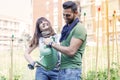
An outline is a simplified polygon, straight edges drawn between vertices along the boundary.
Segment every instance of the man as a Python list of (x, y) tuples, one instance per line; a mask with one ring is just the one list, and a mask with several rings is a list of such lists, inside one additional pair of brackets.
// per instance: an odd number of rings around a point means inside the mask
[(57, 50), (61, 52), (61, 62), (59, 76), (59, 80), (81, 80), (81, 72), (82, 60), (82, 56), (84, 52), (86, 44), (86, 42), (87, 34), (84, 26), (79, 22), (78, 15), (77, 4), (76, 6), (75, 2), (69, 1), (67, 1), (63, 3), (63, 16), (66, 23), (66, 24), (63, 28), (61, 33), (60, 44), (60, 45), (56, 43), (52, 42), (50, 42), (50, 41), (46, 39), (44, 42), (46, 45), (49, 45)]

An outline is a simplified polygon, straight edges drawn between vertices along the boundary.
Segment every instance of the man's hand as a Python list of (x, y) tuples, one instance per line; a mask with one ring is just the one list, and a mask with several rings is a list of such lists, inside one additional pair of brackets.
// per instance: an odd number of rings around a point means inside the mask
[(45, 42), (43, 43), (49, 47), (51, 47), (51, 46), (53, 42), (51, 39), (52, 38), (47, 38), (42, 42)]
[(43, 42), (44, 42), (45, 45), (47, 45), (51, 42), (51, 38), (45, 38)]

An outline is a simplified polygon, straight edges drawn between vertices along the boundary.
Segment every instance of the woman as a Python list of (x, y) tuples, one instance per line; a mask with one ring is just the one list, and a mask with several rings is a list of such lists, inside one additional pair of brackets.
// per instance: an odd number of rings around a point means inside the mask
[[(50, 44), (46, 46), (43, 42), (44, 39), (46, 38), (50, 38), (50, 40), (53, 40), (51, 41), (56, 42), (56, 36), (54, 30), (52, 28), (50, 23), (46, 18), (42, 17), (38, 19), (36, 23), (36, 26), (34, 34), (29, 46), (25, 52), (24, 57), (25, 55), (25, 59), (30, 63), (28, 65), (29, 69), (34, 69), (35, 65), (36, 67), (36, 73), (35, 77), (36, 79), (34, 80), (58, 80), (58, 75), (60, 59), (59, 55), (57, 51), (51, 47), (52, 42), (50, 43), (48, 43)], [(37, 47), (39, 47), (40, 55), (40, 60), (38, 61), (34, 61), (30, 55), (30, 53)]]

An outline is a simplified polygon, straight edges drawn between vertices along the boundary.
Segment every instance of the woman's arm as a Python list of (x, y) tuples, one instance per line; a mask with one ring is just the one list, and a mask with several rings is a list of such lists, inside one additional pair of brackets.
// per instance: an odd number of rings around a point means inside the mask
[(24, 58), (25, 56), (25, 58), (30, 64), (34, 64), (34, 61), (30, 55), (30, 53), (38, 46), (36, 45), (31, 46), (33, 47), (28, 47), (25, 51)]

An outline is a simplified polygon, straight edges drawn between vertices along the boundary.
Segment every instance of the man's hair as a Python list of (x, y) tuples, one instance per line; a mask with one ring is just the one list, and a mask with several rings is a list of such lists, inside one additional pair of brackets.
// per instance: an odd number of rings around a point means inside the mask
[(66, 9), (71, 8), (72, 11), (75, 12), (77, 11), (77, 4), (75, 2), (71, 1), (67, 1), (63, 3), (63, 8)]

